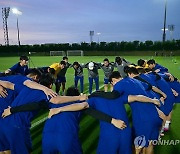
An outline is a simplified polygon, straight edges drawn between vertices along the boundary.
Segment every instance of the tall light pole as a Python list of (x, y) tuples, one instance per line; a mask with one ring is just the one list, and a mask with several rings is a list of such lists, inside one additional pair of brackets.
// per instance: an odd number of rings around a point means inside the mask
[(90, 43), (94, 42), (93, 41), (94, 31), (90, 31), (89, 36), (90, 34)]
[(166, 21), (167, 7), (167, 0), (165, 0), (165, 7), (164, 18), (164, 22), (163, 35), (163, 39), (162, 37), (163, 44), (165, 42), (166, 38)]
[(8, 47), (9, 43), (8, 31), (8, 27), (7, 20), (9, 15), (10, 9), (10, 7), (5, 7), (3, 8), (2, 9), (2, 13), (3, 23), (4, 35), (5, 45), (7, 45)]
[(12, 11), (13, 14), (17, 15), (17, 31), (18, 43), (19, 47), (20, 45), (20, 40), (19, 27), (18, 16), (23, 14), (22, 13), (22, 12), (15, 8), (13, 8)]

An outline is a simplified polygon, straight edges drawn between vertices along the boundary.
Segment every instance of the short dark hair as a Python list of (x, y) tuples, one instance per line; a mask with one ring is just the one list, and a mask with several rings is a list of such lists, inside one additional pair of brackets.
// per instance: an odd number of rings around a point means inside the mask
[(147, 61), (147, 63), (148, 65), (153, 64), (155, 64), (155, 60), (153, 59), (151, 59)]
[(122, 63), (122, 61), (121, 57), (117, 56), (115, 59), (115, 62), (119, 65), (123, 64)]
[(73, 67), (75, 65), (79, 66), (79, 64), (76, 60), (73, 64)]
[(107, 58), (106, 58), (102, 61), (108, 61), (109, 63), (109, 59)]
[(111, 75), (109, 77), (109, 82), (111, 83), (112, 82), (112, 78), (116, 78), (117, 79), (121, 78), (121, 76), (119, 72), (117, 71), (113, 71)]
[(137, 62), (138, 67), (139, 66), (143, 66), (145, 62), (145, 60), (141, 59), (140, 58)]
[(20, 60), (23, 60), (28, 61), (29, 59), (27, 56), (23, 55), (21, 57), (20, 55)]
[(37, 75), (37, 78), (40, 79), (42, 74), (40, 70), (35, 68), (31, 69), (29, 69), (29, 73), (27, 74), (32, 75)]
[(73, 86), (71, 87), (69, 87), (66, 92), (66, 96), (79, 96), (80, 94), (79, 90)]
[(127, 73), (131, 74), (135, 74), (135, 75), (139, 74), (137, 69), (134, 67), (129, 67), (129, 70), (128, 68)]
[(128, 69), (131, 68), (129, 66), (125, 66), (124, 68), (124, 72), (127, 74), (128, 73)]
[(53, 75), (55, 74), (55, 69), (53, 68), (49, 68), (49, 73)]
[(63, 61), (60, 61), (61, 66), (62, 65), (66, 65), (66, 62), (62, 60)]
[(48, 87), (52, 84), (54, 83), (54, 78), (52, 77), (53, 76), (48, 73), (45, 74), (43, 74), (41, 78), (39, 83), (42, 85), (46, 86), (47, 87)]
[(68, 60), (68, 57), (66, 55), (65, 57), (64, 55), (63, 60), (67, 60), (66, 59)]
[(136, 68), (139, 74), (140, 73), (141, 74), (142, 73), (146, 73), (145, 68), (141, 67), (137, 67), (139, 68)]

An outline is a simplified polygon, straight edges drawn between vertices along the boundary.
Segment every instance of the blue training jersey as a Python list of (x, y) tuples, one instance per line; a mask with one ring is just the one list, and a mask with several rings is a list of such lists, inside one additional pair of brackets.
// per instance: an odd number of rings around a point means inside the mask
[(20, 63), (18, 63), (16, 64), (10, 68), (9, 68), (12, 72), (16, 74), (27, 75), (28, 73), (28, 66), (27, 65), (21, 66)]
[(164, 73), (168, 72), (168, 69), (164, 67), (159, 64), (156, 63), (155, 67), (152, 69), (156, 70), (158, 69), (161, 70), (157, 73)]
[(162, 77), (157, 74), (157, 75), (153, 73), (148, 73), (147, 75), (153, 80), (155, 81), (153, 82), (156, 82), (157, 87), (167, 95), (167, 99), (166, 97), (164, 105), (161, 108), (161, 109), (166, 115), (170, 115), (169, 114), (172, 110), (174, 102), (175, 102), (175, 98), (172, 92), (171, 88), (168, 84)]
[[(12, 107), (14, 107), (30, 103), (44, 101), (48, 102), (49, 100), (46, 95), (45, 95), (43, 91), (39, 90), (29, 89), (31, 88), (25, 87), (23, 89), (15, 99), (12, 103), (11, 106)], [(31, 121), (34, 116), (39, 112), (37, 111), (29, 111), (27, 112), (21, 112), (13, 114), (12, 115), (5, 118), (4, 120), (7, 124), (15, 126), (22, 128), (26, 128), (26, 129), (30, 127), (31, 125)]]
[(168, 85), (178, 93), (178, 96), (175, 97), (175, 103), (180, 103), (180, 83), (177, 81), (170, 81), (165, 79), (170, 78), (168, 76), (164, 74), (160, 74), (158, 73), (161, 77), (167, 81)]
[[(87, 100), (89, 106), (95, 109), (103, 112), (113, 117), (113, 118), (121, 120), (125, 122), (128, 127), (129, 125), (128, 118), (124, 104), (128, 102), (128, 95), (122, 95), (117, 99), (113, 99), (113, 100), (97, 97), (93, 97)], [(104, 121), (100, 121), (100, 136), (105, 134), (118, 133), (123, 130), (121, 130), (115, 127), (111, 124)]]
[[(73, 112), (63, 112), (59, 114), (53, 116), (49, 119), (46, 121), (43, 132), (57, 132), (61, 133), (64, 132), (68, 133), (75, 134), (77, 135), (79, 130), (79, 124), (81, 112), (79, 111), (75, 111)], [(70, 102), (72, 103), (56, 104), (49, 103), (49, 107), (52, 108), (56, 108), (72, 104), (77, 102)]]
[(6, 89), (8, 94), (7, 97), (3, 98), (4, 97), (0, 97), (0, 113), (9, 106), (10, 106), (12, 102), (20, 92), (25, 86), (23, 85), (24, 81), (28, 80), (32, 80), (31, 79), (25, 76), (19, 75), (14, 75), (10, 76), (0, 77), (0, 80), (7, 81), (8, 81), (15, 84), (15, 88), (14, 90)]
[[(134, 103), (130, 103), (130, 108), (131, 106), (132, 112), (133, 124), (140, 123), (138, 122), (142, 121), (140, 122), (149, 121), (153, 122), (151, 121), (157, 120), (159, 117), (154, 104), (150, 103), (132, 102)], [(145, 90), (142, 84), (138, 80), (129, 78), (130, 77), (127, 77), (115, 84), (114, 89), (115, 90), (119, 92), (120, 92), (120, 94), (135, 95), (143, 95), (148, 97), (148, 95)]]
[(22, 89), (23, 87), (24, 89), (24, 83), (23, 85), (24, 81), (29, 80), (33, 80), (27, 77), (28, 76), (18, 75), (12, 75), (10, 76), (0, 77), (0, 80), (8, 81), (15, 84), (15, 85), (18, 84), (18, 88), (17, 86), (16, 89), (17, 91), (15, 92), (19, 93)]
[[(145, 74), (140, 74), (141, 79), (142, 78), (151, 84), (151, 86), (153, 86), (157, 87), (156, 83), (149, 77)], [(150, 98), (155, 98), (159, 99), (160, 97), (160, 95), (159, 94), (155, 92), (151, 89), (152, 90), (148, 90), (147, 92)]]

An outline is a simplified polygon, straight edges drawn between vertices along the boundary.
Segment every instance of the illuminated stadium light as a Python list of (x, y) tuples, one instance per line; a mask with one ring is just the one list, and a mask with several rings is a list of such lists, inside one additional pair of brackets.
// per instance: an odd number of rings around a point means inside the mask
[(18, 16), (23, 14), (22, 13), (22, 12), (17, 9), (18, 8), (13, 8), (12, 11), (13, 14), (17, 15), (17, 31), (18, 43), (19, 47), (20, 45), (20, 40), (19, 27)]
[(13, 8), (12, 11), (12, 13), (18, 15), (22, 15), (22, 12), (17, 9), (18, 8)]

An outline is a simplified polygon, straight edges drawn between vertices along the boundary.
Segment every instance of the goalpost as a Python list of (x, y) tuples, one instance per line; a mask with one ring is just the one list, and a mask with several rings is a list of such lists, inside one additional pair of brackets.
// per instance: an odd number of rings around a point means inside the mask
[(67, 56), (84, 56), (84, 52), (81, 50), (68, 50), (67, 52)]
[(65, 51), (50, 51), (50, 56), (66, 56), (66, 55)]

